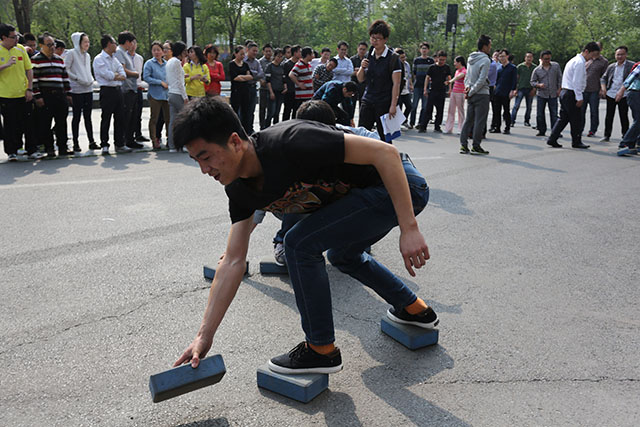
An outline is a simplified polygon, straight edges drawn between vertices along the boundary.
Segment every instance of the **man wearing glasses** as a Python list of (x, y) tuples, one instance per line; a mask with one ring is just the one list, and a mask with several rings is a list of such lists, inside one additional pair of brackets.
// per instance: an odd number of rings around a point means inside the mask
[[(0, 24), (0, 99), (4, 128), (4, 149), (10, 161), (17, 161), (17, 151), (21, 146), (21, 133), (25, 126), (26, 108), (26, 102), (30, 102), (33, 96), (32, 89), (32, 64), (24, 47), (17, 43), (17, 34), (13, 26), (6, 24)], [(31, 156), (37, 151), (35, 146), (27, 146), (27, 154)]]
[(371, 131), (375, 122), (381, 140), (385, 141), (383, 126), (380, 117), (388, 112), (390, 116), (395, 116), (397, 102), (399, 97), (402, 72), (402, 65), (397, 54), (390, 50), (386, 45), (390, 32), (388, 24), (382, 20), (374, 21), (369, 29), (371, 49), (363, 61), (357, 75), (358, 82), (366, 82), (366, 87), (361, 103), (359, 125)]

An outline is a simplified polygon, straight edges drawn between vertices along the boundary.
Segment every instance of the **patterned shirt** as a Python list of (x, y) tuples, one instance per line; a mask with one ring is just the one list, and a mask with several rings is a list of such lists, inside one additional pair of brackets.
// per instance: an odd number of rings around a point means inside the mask
[(313, 87), (311, 70), (310, 65), (305, 63), (300, 59), (293, 68), (291, 72), (295, 75), (298, 80), (298, 82), (304, 85), (304, 89), (302, 89), (296, 85), (295, 92), (295, 99), (302, 100), (308, 100), (312, 98), (313, 94)]
[(53, 90), (57, 90), (66, 92), (70, 91), (69, 79), (65, 68), (64, 61), (61, 57), (55, 54), (50, 58), (41, 52), (30, 59), (33, 66), (33, 94), (35, 98), (41, 98), (44, 91)]
[(623, 84), (628, 90), (640, 91), (640, 78), (640, 62), (637, 62), (633, 70), (625, 80)]
[(328, 71), (325, 64), (318, 64), (314, 71), (312, 76), (313, 84), (313, 88), (314, 92), (318, 90), (323, 84), (334, 79), (334, 75), (333, 71)]

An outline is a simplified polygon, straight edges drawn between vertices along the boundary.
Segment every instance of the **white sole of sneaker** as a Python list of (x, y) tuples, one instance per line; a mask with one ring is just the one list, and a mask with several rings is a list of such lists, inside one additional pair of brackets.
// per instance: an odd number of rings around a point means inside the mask
[(437, 317), (435, 321), (429, 323), (425, 323), (406, 321), (399, 318), (395, 316), (388, 309), (387, 313), (387, 317), (391, 320), (397, 323), (416, 326), (419, 327), (426, 329), (432, 329), (436, 327), (439, 323), (439, 319)]
[(319, 367), (315, 368), (295, 369), (288, 368), (273, 364), (269, 359), (268, 366), (270, 370), (277, 373), (290, 375), (301, 374), (329, 374), (336, 373), (342, 370), (343, 366), (341, 363), (339, 366), (331, 367)]

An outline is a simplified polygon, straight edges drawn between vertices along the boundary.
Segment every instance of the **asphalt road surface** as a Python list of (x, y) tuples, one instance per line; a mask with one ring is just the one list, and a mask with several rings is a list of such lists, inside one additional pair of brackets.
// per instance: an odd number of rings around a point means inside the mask
[[(213, 265), (224, 250), (229, 224), (224, 188), (201, 172), (187, 155), (158, 152), (0, 164), (0, 209), (2, 216), (0, 267), (0, 391), (1, 424), (9, 426), (281, 426), (285, 425), (380, 426), (525, 426), (530, 425), (633, 426), (640, 417), (640, 319), (638, 315), (640, 256), (640, 156), (620, 158), (615, 155), (619, 133), (617, 121), (611, 144), (584, 138), (591, 150), (549, 149), (532, 129), (516, 126), (511, 135), (491, 135), (483, 144), (490, 156), (459, 155), (457, 136), (408, 131), (394, 144), (409, 154), (432, 188), (429, 204), (418, 220), (433, 257), (414, 279), (407, 275), (399, 251), (397, 229), (372, 248), (374, 254), (440, 313), (440, 344), (412, 352), (380, 332), (380, 319), (388, 306), (368, 289), (329, 266), (338, 346), (342, 348), (344, 371), (330, 376), (330, 388), (307, 405), (256, 388), (256, 369), (269, 358), (287, 351), (303, 339), (289, 279), (258, 274), (259, 259), (272, 256), (272, 238), (280, 223), (271, 215), (254, 231), (249, 253), (250, 269), (215, 338), (212, 352), (224, 356), (228, 372), (219, 384), (155, 405), (148, 391), (149, 375), (168, 369), (194, 337), (201, 320), (210, 284), (202, 276), (203, 264)], [(561, 142), (570, 145), (568, 128)], [(98, 129), (98, 112), (94, 112), (94, 128)]]

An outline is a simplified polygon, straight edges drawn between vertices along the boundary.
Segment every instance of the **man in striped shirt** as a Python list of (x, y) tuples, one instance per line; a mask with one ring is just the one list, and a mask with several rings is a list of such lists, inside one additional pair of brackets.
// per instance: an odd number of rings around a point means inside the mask
[(36, 105), (36, 128), (39, 141), (44, 144), (48, 157), (55, 157), (53, 138), (51, 127), (52, 119), (55, 119), (56, 142), (58, 147), (58, 156), (73, 154), (67, 148), (67, 124), (68, 108), (70, 100), (70, 85), (63, 59), (54, 53), (55, 41), (54, 37), (47, 32), (38, 37), (40, 52), (31, 59), (33, 67), (33, 93)]
[(311, 67), (309, 63), (313, 58), (313, 52), (312, 48), (307, 46), (301, 49), (301, 58), (295, 65), (289, 74), (289, 78), (293, 81), (296, 87), (295, 90), (295, 95), (294, 114), (302, 103), (312, 99), (314, 93), (313, 88)]

